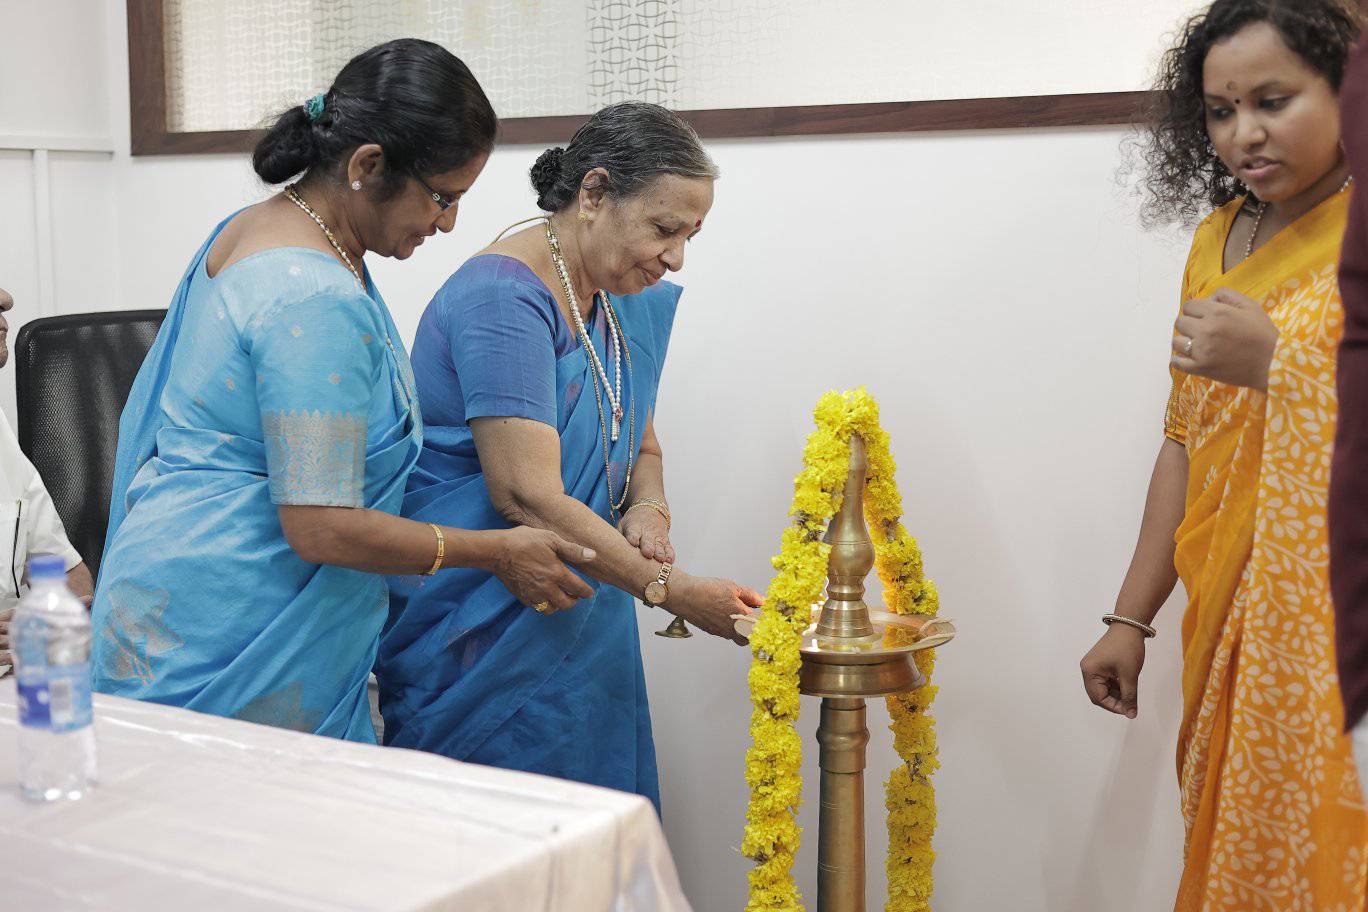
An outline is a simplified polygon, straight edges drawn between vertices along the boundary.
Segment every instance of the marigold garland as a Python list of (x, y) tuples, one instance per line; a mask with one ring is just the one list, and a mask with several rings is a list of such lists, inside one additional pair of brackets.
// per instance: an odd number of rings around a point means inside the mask
[[(933, 582), (924, 578), (920, 548), (900, 523), (901, 505), (887, 433), (879, 426), (877, 402), (862, 388), (843, 393), (829, 392), (820, 399), (814, 411), (816, 426), (804, 448), (804, 468), (796, 479), (790, 526), (782, 533), (780, 553), (771, 561), (777, 572), (767, 591), (765, 607), (750, 639), (753, 658), (748, 677), (753, 708), (745, 773), (750, 795), (742, 852), (754, 861), (746, 912), (801, 912), (803, 905), (791, 872), (802, 833), (796, 817), (801, 801), (801, 739), (796, 729), (800, 708), (798, 684), (800, 634), (810, 625), (810, 607), (819, 601), (826, 582), (829, 547), (821, 540), (828, 524), (839, 509), (849, 465), (851, 433), (865, 440), (870, 469), (865, 492), (865, 512), (889, 611), (904, 615), (936, 616), (939, 601)], [(886, 863), (889, 897), (885, 912), (926, 912), (930, 909), (935, 803), (931, 777), (938, 765), (934, 721), (928, 712), (936, 690), (929, 685), (887, 700), (896, 751), (903, 762), (886, 781), (889, 843)], [(934, 650), (915, 652), (916, 665), (929, 680), (934, 662)], [(911, 631), (889, 631), (890, 643), (915, 636)]]

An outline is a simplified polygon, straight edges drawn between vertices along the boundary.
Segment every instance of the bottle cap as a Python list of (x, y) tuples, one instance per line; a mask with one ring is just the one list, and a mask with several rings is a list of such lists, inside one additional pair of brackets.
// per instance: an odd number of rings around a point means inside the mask
[(40, 554), (31, 556), (28, 564), (30, 580), (49, 579), (63, 580), (65, 576), (65, 561), (58, 555)]

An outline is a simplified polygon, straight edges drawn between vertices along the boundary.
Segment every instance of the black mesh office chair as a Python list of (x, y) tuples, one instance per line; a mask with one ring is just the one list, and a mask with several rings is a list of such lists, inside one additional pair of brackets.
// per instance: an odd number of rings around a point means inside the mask
[(49, 491), (71, 541), (94, 575), (98, 570), (107, 528), (119, 419), (134, 380), (165, 316), (165, 310), (139, 310), (62, 316), (32, 320), (19, 330), (15, 344), (18, 435), (20, 447), (34, 464)]

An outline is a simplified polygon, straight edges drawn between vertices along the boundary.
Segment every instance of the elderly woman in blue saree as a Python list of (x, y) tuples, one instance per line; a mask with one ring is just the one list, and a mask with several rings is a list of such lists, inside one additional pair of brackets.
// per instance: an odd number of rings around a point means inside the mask
[(433, 571), (446, 565), (495, 569), (530, 597), (567, 599), (590, 592), (558, 559), (585, 555), (543, 530), (471, 532), (406, 520), (395, 515), (423, 440), (411, 369), (392, 320), (362, 261), (366, 252), (406, 259), (428, 235), (453, 228), (459, 198), (479, 176), (493, 143), (497, 120), (474, 77), (460, 61), (436, 44), (403, 39), (373, 49), (348, 62), (329, 91), (282, 115), (254, 152), (254, 168), (270, 184), (303, 175), (281, 193), (220, 223), (189, 264), (122, 416), (107, 549), (93, 607), (95, 687), (104, 692), (351, 740), (375, 742), (366, 688), (388, 602), (384, 573)]
[(729, 581), (696, 577), (674, 569), (661, 447), (653, 426), (657, 388), (681, 289), (660, 279), (683, 265), (684, 246), (700, 229), (712, 202), (715, 167), (688, 124), (659, 106), (631, 102), (601, 110), (577, 132), (567, 148), (547, 150), (531, 170), (539, 207), (550, 215), (469, 260), (442, 288), (426, 311), (415, 339), (414, 366), (428, 431), (404, 501), (404, 516), (476, 529), (499, 529), (516, 522), (549, 530), (593, 549), (593, 596), (576, 605), (528, 602), (485, 571), (458, 569), (392, 580), (390, 618), (382, 637), (377, 670), (387, 744), (433, 751), (463, 760), (566, 778), (638, 793), (659, 804), (656, 764), (634, 605), (637, 596), (721, 637), (736, 639), (733, 617), (761, 604), (759, 594)]

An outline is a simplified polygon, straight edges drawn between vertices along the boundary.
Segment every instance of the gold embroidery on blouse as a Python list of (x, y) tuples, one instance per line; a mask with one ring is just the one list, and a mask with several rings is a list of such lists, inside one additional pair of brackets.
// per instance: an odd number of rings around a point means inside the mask
[(346, 506), (363, 506), (366, 420), (353, 414), (302, 410), (271, 412), (263, 415), (262, 426), (270, 477), (270, 491), (273, 502), (281, 504)]

